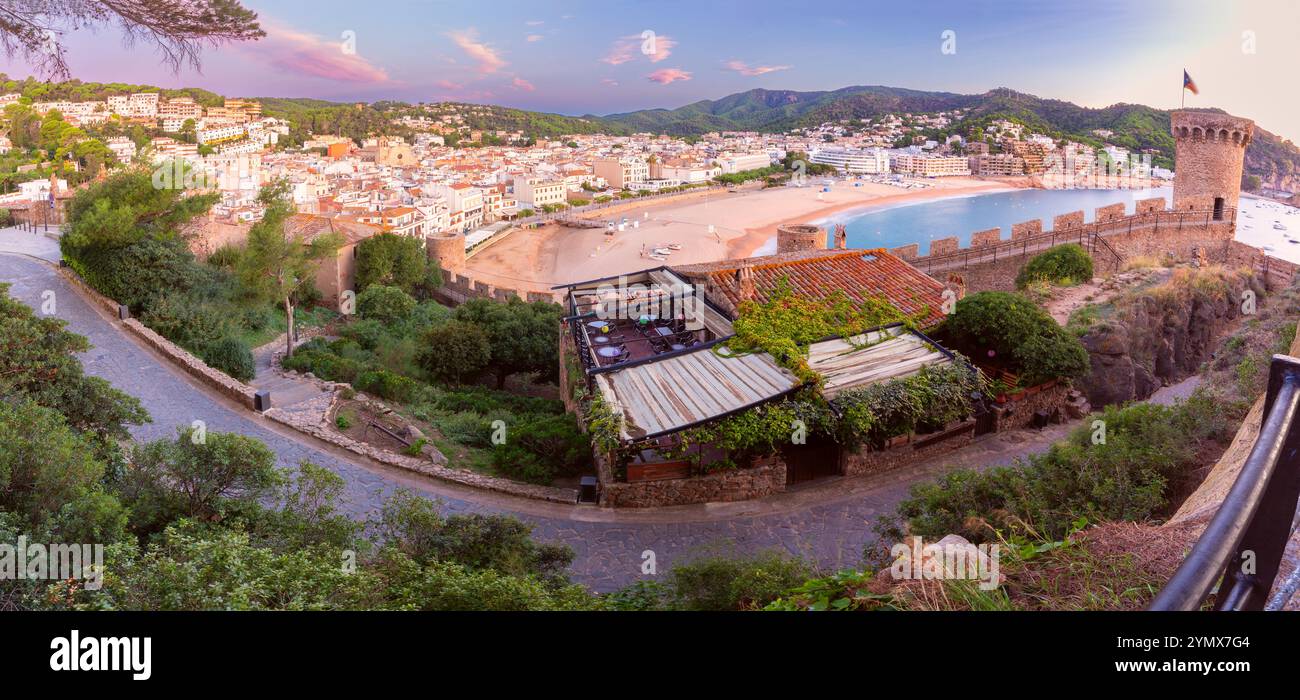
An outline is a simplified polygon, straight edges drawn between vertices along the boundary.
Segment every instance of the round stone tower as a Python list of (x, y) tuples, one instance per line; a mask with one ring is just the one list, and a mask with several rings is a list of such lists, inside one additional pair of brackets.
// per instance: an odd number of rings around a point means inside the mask
[(446, 271), (458, 272), (464, 269), (466, 258), (464, 237), (458, 233), (447, 232), (434, 234), (427, 236), (427, 250), (429, 259), (438, 264), (440, 268)]
[(777, 254), (800, 251), (823, 249), (827, 248), (827, 235), (825, 230), (819, 227), (811, 225), (783, 225), (778, 227), (777, 234)]
[(1251, 120), (1220, 113), (1183, 110), (1171, 112), (1171, 128), (1176, 144), (1173, 207), (1177, 210), (1212, 210), (1216, 219), (1234, 216), (1239, 198), (1245, 151), (1253, 135), (1254, 124)]

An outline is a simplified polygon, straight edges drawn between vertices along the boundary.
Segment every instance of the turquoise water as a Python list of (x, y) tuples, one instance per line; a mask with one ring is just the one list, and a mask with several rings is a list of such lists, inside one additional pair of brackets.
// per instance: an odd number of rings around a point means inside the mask
[(1009, 239), (1012, 224), (1042, 218), (1044, 230), (1050, 230), (1053, 216), (1079, 210), (1085, 211), (1085, 221), (1093, 221), (1095, 208), (1122, 202), (1128, 213), (1133, 213), (1135, 200), (1162, 196), (1170, 200), (1171, 187), (1142, 190), (1043, 190), (1031, 189), (927, 201), (884, 208), (844, 212), (817, 223), (829, 227), (836, 222), (846, 224), (849, 248), (891, 248), (918, 242), (922, 256), (927, 253), (929, 241), (956, 235), (964, 248), (968, 244), (972, 233), (996, 227), (1002, 228), (1002, 239)]

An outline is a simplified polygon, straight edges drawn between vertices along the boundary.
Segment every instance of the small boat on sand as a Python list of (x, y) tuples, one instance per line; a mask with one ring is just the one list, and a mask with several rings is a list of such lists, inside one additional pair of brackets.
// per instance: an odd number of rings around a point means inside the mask
[(648, 256), (651, 260), (652, 259), (659, 261), (666, 261), (667, 257), (660, 255), (653, 254)]

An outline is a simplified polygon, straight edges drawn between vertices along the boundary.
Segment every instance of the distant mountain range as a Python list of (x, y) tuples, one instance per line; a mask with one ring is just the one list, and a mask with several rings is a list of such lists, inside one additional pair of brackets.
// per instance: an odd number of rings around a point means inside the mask
[[(831, 91), (800, 91), (755, 89), (714, 100), (703, 100), (675, 109), (655, 109), (593, 117), (621, 130), (642, 131), (687, 136), (722, 130), (782, 131), (834, 121), (868, 119), (889, 113), (969, 110), (964, 120), (947, 131), (965, 134), (968, 129), (1000, 118), (1018, 121), (1036, 131), (1090, 143), (1100, 141), (1092, 132), (1101, 128), (1115, 133), (1105, 141), (1133, 149), (1155, 149), (1158, 161), (1172, 162), (1174, 151), (1169, 112), (1138, 104), (1118, 104), (1095, 110), (1064, 101), (1044, 99), (1002, 87), (977, 95), (922, 91), (882, 86), (854, 86)], [(1246, 155), (1246, 173), (1258, 176), (1263, 186), (1294, 191), (1300, 190), (1300, 152), (1295, 145), (1257, 126), (1256, 135)]]
[[(466, 124), (474, 129), (520, 132), (535, 137), (554, 138), (565, 134), (650, 132), (686, 137), (725, 130), (775, 132), (842, 120), (869, 119), (891, 113), (919, 113), (966, 109), (965, 119), (944, 131), (965, 134), (998, 118), (1020, 122), (1035, 131), (1097, 145), (1101, 141), (1092, 131), (1102, 129), (1114, 132), (1105, 141), (1135, 150), (1153, 149), (1157, 164), (1172, 165), (1174, 151), (1169, 112), (1138, 104), (1121, 104), (1095, 109), (1000, 88), (976, 95), (925, 91), (883, 86), (854, 86), (828, 91), (802, 91), (755, 89), (712, 100), (704, 100), (673, 109), (654, 109), (606, 115), (569, 116), (488, 105), (468, 105)], [(410, 104), (386, 101), (364, 106), (304, 98), (260, 98), (268, 115), (290, 119), (299, 138), (307, 132), (340, 133), (357, 139), (375, 131), (402, 132), (393, 125), (394, 118), (412, 112)], [(1300, 149), (1259, 126), (1246, 155), (1246, 174), (1259, 177), (1263, 187), (1300, 192)], [(51, 84), (30, 79), (13, 81), (0, 72), (0, 88), (39, 100), (64, 99), (102, 99), (105, 94), (156, 88), (122, 84), (84, 83), (76, 80)], [(220, 96), (201, 90), (164, 90), (164, 95), (189, 94), (205, 105), (220, 104)]]

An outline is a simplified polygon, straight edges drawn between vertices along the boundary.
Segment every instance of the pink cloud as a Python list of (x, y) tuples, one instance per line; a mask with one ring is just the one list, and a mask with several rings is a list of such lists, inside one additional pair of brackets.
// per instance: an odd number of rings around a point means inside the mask
[(526, 41), (531, 42), (529, 43), (540, 41), (544, 38), (543, 35), (537, 34), (531, 34), (526, 36)]
[(647, 77), (650, 81), (665, 85), (679, 80), (683, 81), (692, 79), (692, 73), (675, 68), (666, 68), (651, 73)]
[(790, 69), (792, 66), (786, 65), (764, 66), (750, 66), (743, 62), (738, 60), (733, 60), (725, 63), (726, 68), (746, 76), (757, 76), (773, 72)]
[(267, 36), (259, 42), (238, 45), (240, 49), (280, 69), (308, 76), (346, 82), (388, 83), (391, 79), (383, 68), (374, 65), (357, 53), (355, 42), (332, 40), (269, 23), (263, 22)]
[(616, 80), (609, 78), (602, 78), (600, 82), (603, 84), (613, 87), (617, 87), (619, 84)]
[(446, 35), (465, 53), (468, 58), (477, 63), (477, 70), (481, 73), (488, 74), (495, 73), (508, 63), (500, 57), (497, 50), (486, 44), (478, 41), (476, 32), (472, 28), (467, 30), (450, 32)]
[(525, 79), (516, 76), (512, 81), (513, 87), (530, 92), (536, 90), (535, 86)]
[(671, 56), (672, 49), (679, 44), (671, 37), (664, 35), (655, 35), (652, 41), (639, 35), (624, 36), (616, 41), (607, 53), (600, 61), (615, 66), (634, 60), (637, 54), (644, 54), (650, 62), (655, 63), (666, 59)]
[(460, 90), (464, 88), (465, 85), (444, 79), (436, 82), (436, 85), (441, 88), (448, 90)]

